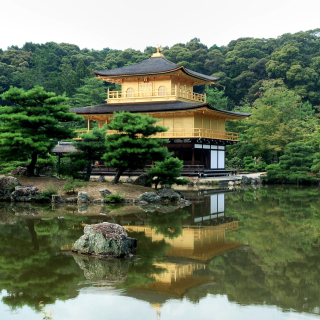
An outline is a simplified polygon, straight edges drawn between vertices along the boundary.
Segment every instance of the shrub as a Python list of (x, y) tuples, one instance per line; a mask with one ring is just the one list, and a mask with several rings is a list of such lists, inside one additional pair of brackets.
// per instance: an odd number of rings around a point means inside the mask
[(51, 201), (52, 195), (54, 195), (58, 194), (58, 190), (51, 184), (49, 186), (45, 188), (42, 192), (42, 196), (46, 198), (49, 198)]
[(119, 203), (123, 202), (125, 198), (123, 197), (118, 193), (114, 194), (112, 194), (108, 195), (105, 199), (106, 202), (111, 203)]
[(75, 189), (76, 189), (88, 186), (87, 185), (87, 183), (82, 182), (74, 180), (75, 179), (72, 178), (68, 179), (66, 184), (64, 185), (62, 189), (64, 192), (71, 193), (75, 193)]

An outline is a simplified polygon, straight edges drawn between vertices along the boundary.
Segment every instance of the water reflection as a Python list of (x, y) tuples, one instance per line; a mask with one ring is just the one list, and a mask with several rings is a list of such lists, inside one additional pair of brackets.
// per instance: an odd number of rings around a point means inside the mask
[[(269, 188), (222, 193), (198, 192), (185, 194), (192, 202), (192, 206), (181, 209), (163, 208), (152, 208), (105, 206), (88, 207), (87, 214), (80, 213), (76, 206), (61, 207), (22, 205), (14, 206), (10, 204), (0, 207), (0, 291), (4, 290), (8, 293), (2, 296), (2, 302), (15, 311), (26, 305), (38, 311), (39, 300), (47, 304), (58, 300), (67, 302), (86, 292), (101, 294), (102, 290), (113, 290), (117, 295), (131, 297), (149, 303), (159, 311), (173, 298), (198, 303), (205, 299), (213, 299), (219, 295), (226, 295), (229, 301), (245, 306), (254, 305), (267, 305), (280, 307), (283, 311), (291, 310), (319, 315), (320, 277), (319, 263), (320, 205), (319, 190), (314, 188), (301, 189), (273, 187)], [(132, 260), (108, 260), (72, 254), (68, 251), (75, 240), (81, 236), (85, 223), (97, 223), (103, 221), (115, 222), (124, 225), (130, 236), (138, 239), (138, 248)]]

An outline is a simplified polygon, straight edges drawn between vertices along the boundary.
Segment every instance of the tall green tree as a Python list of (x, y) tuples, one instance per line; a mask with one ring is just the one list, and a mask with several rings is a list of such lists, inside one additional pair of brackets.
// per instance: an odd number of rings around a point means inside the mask
[(121, 176), (126, 170), (133, 171), (131, 170), (143, 169), (148, 161), (161, 161), (170, 156), (167, 148), (162, 145), (167, 142), (167, 140), (158, 138), (151, 138), (151, 136), (161, 132), (165, 132), (167, 129), (163, 127), (155, 125), (158, 120), (147, 115), (135, 114), (128, 112), (121, 112), (119, 113), (115, 113), (111, 123), (107, 126), (108, 130), (116, 130), (117, 133), (107, 135), (106, 148), (106, 152), (103, 158), (108, 166), (116, 169), (116, 174), (113, 183), (117, 184)]
[(58, 140), (73, 138), (73, 130), (61, 124), (62, 123), (76, 120), (79, 117), (69, 111), (69, 106), (66, 104), (67, 98), (63, 96), (58, 96), (54, 93), (45, 91), (42, 87), (37, 86), (28, 91), (21, 89), (12, 87), (0, 97), (4, 100), (13, 103), (15, 106), (8, 106), (0, 108), (0, 158), (5, 161), (22, 160), (29, 160), (27, 167), (29, 176), (34, 175), (34, 170), (39, 156), (45, 155), (53, 149)]

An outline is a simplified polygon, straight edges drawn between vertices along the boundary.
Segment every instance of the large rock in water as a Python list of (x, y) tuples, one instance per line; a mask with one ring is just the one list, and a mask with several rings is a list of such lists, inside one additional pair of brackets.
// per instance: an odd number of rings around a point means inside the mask
[(10, 200), (10, 195), (13, 190), (14, 192), (15, 187), (21, 185), (17, 178), (10, 176), (0, 175), (0, 199), (5, 200)]
[(72, 251), (77, 252), (84, 254), (88, 254), (109, 256), (118, 258), (128, 256), (137, 246), (137, 240), (133, 238), (128, 237), (126, 230), (122, 226), (115, 224), (105, 222), (100, 224), (90, 225), (86, 225), (84, 229), (84, 235), (77, 240), (72, 248)]

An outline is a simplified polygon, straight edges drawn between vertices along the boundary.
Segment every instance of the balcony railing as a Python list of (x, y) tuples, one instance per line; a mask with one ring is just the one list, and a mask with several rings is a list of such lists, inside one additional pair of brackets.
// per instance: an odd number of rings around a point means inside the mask
[[(186, 138), (202, 138), (213, 139), (233, 141), (239, 141), (239, 134), (234, 132), (221, 131), (217, 130), (210, 129), (196, 128), (177, 128), (175, 129), (164, 132), (158, 133), (151, 137), (158, 138), (168, 138), (166, 139), (173, 138), (179, 139)], [(81, 131), (75, 131), (79, 136), (74, 140), (79, 140), (82, 133), (88, 132), (86, 129)], [(106, 134), (113, 134), (118, 133), (116, 130), (108, 130)]]
[(177, 88), (173, 88), (168, 91), (150, 91), (132, 92), (112, 91), (108, 91), (108, 95), (107, 99), (109, 103), (116, 102), (123, 102), (120, 100), (130, 101), (134, 101), (136, 102), (140, 100), (144, 100), (148, 99), (157, 101), (170, 100), (176, 100), (179, 98), (185, 100), (195, 101), (200, 102), (206, 102), (206, 94), (202, 94), (196, 93), (190, 91), (178, 90)]

